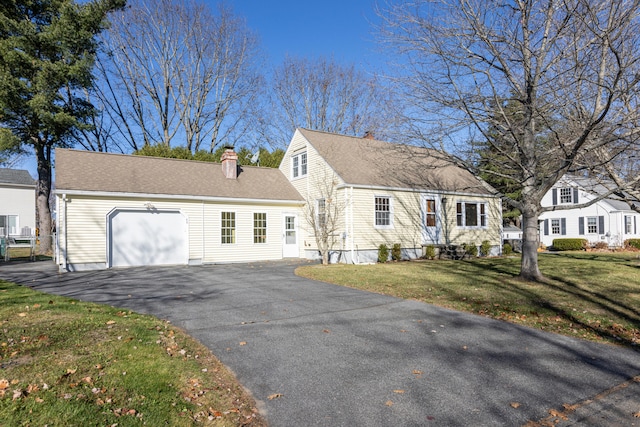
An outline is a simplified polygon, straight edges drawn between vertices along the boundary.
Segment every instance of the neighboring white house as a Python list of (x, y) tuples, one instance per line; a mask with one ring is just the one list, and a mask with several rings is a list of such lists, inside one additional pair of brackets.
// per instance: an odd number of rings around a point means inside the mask
[(16, 237), (23, 236), (31, 236), (35, 234), (36, 224), (35, 190), (36, 183), (27, 170), (7, 169), (3, 167), (0, 171), (0, 237), (5, 237), (12, 236)]
[(604, 185), (592, 179), (588, 178), (566, 175), (544, 196), (541, 203), (543, 207), (557, 207), (558, 209), (542, 213), (540, 217), (540, 242), (547, 247), (552, 245), (554, 238), (581, 238), (586, 239), (592, 244), (599, 242), (605, 242), (611, 247), (621, 247), (628, 238), (640, 238), (640, 214), (632, 209), (630, 204), (614, 193), (586, 207), (572, 209), (572, 205), (580, 205), (592, 201), (611, 192)]
[[(443, 153), (425, 148), (377, 141), (370, 137), (353, 137), (302, 129), (297, 129), (280, 166), (281, 170), (305, 199), (317, 207), (316, 212), (321, 212), (329, 203), (341, 205), (342, 220), (335, 238), (336, 242), (332, 259), (350, 263), (376, 262), (379, 244), (386, 244), (389, 248), (400, 243), (404, 258), (415, 258), (422, 255), (424, 247), (428, 245), (440, 246), (470, 244), (480, 245), (485, 239), (491, 243), (493, 254), (500, 254), (502, 221), (501, 202), (494, 189), (464, 169), (457, 166)], [(306, 258), (317, 258), (318, 254), (313, 229), (307, 224), (302, 224), (305, 254)], [(334, 188), (332, 200), (327, 200), (326, 183), (331, 183)]]
[(237, 165), (237, 155), (231, 150), (225, 151), (221, 164), (182, 160), (56, 149), (56, 200), (58, 216), (57, 261), (61, 271), (67, 271), (148, 265), (175, 265), (240, 262), (281, 259), (285, 257), (300, 257), (302, 248), (298, 238), (299, 212), (304, 200), (278, 169)]

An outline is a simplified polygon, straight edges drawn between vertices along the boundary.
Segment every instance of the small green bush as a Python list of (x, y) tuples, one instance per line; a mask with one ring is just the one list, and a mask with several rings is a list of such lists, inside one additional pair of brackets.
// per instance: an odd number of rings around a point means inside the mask
[(485, 257), (489, 255), (491, 250), (491, 243), (487, 240), (485, 240), (481, 243), (480, 248), (480, 254)]
[(424, 257), (428, 259), (434, 259), (436, 255), (435, 247), (433, 245), (429, 245), (425, 247), (425, 253)]
[(629, 239), (624, 242), (625, 247), (632, 247), (636, 249), (640, 250), (640, 239)]
[(385, 244), (381, 244), (378, 249), (378, 262), (380, 263), (384, 263), (388, 261), (389, 253), (389, 249), (387, 245)]
[(512, 254), (513, 250), (512, 246), (508, 243), (505, 243), (503, 246), (503, 254), (507, 256)]
[(587, 246), (588, 242), (586, 239), (574, 238), (557, 238), (559, 239), (554, 239), (552, 245), (554, 250), (561, 251), (581, 250), (585, 250)]
[(394, 244), (392, 248), (391, 253), (392, 260), (397, 261), (401, 260), (402, 256), (401, 251), (401, 245), (397, 243), (395, 244)]
[(463, 247), (467, 255), (468, 255), (471, 257), (476, 257), (478, 254), (478, 247), (474, 244), (463, 244)]

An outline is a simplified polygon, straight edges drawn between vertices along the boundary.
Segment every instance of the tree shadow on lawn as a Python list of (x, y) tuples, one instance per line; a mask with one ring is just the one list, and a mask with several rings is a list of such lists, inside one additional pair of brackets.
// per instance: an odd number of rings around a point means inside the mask
[[(514, 293), (520, 295), (527, 305), (538, 308), (543, 312), (551, 312), (574, 325), (573, 329), (582, 329), (595, 335), (604, 340), (626, 346), (639, 351), (640, 335), (640, 310), (636, 307), (614, 298), (602, 291), (587, 289), (576, 280), (548, 272), (544, 274), (546, 278), (543, 282), (531, 282), (520, 279), (513, 265), (498, 261), (492, 262), (482, 259), (466, 261), (478, 269), (488, 270), (499, 275), (499, 277), (492, 276), (478, 277), (484, 281), (489, 281), (493, 286), (504, 290), (505, 294)], [(587, 316), (581, 316), (582, 311), (597, 312), (596, 317), (607, 319), (612, 317), (628, 323), (631, 328), (621, 325), (614, 320), (599, 322), (588, 322)], [(564, 305), (545, 296), (545, 290), (557, 294), (565, 294), (576, 300), (574, 304)], [(451, 271), (452, 274), (459, 274), (467, 278), (471, 271)], [(625, 263), (624, 259), (614, 257), (610, 261)], [(518, 306), (517, 300), (513, 299), (513, 306)], [(577, 310), (575, 306), (584, 305), (588, 305)], [(509, 307), (501, 306), (502, 310), (509, 310)], [(600, 258), (594, 258), (598, 261), (605, 261)], [(631, 268), (637, 266), (624, 264)], [(593, 276), (587, 272), (584, 276)], [(585, 260), (582, 256), (576, 259)], [(506, 280), (499, 280), (502, 276)], [(640, 292), (640, 283), (637, 287)], [(527, 315), (531, 313), (521, 313)]]

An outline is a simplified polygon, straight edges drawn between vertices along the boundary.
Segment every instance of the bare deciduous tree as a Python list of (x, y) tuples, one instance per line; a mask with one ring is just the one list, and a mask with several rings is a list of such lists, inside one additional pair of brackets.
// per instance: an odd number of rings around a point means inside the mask
[(274, 71), (271, 86), (271, 98), (268, 103), (269, 113), (263, 123), (265, 137), (274, 147), (285, 146), (297, 127), (348, 135), (357, 136), (370, 132), (381, 138), (387, 137), (396, 124), (395, 104), (392, 102), (391, 93), (376, 77), (357, 70), (354, 65), (342, 65), (332, 59), (322, 58), (312, 59), (287, 57)]
[(163, 144), (168, 146), (176, 140), (193, 152), (203, 149), (213, 152), (219, 144), (233, 144), (247, 132), (247, 111), (255, 104), (254, 99), (260, 92), (262, 79), (256, 70), (258, 54), (256, 41), (240, 19), (222, 5), (214, 15), (203, 3), (191, 0), (185, 2), (174, 0), (131, 0), (127, 8), (113, 17), (112, 29), (103, 36), (103, 53), (98, 60), (98, 81), (96, 93), (109, 120), (112, 139), (126, 140), (129, 150), (137, 150), (146, 145)]
[(336, 176), (326, 173), (325, 175), (314, 180), (313, 187), (307, 195), (307, 199), (304, 210), (304, 217), (307, 224), (314, 234), (317, 247), (320, 253), (323, 265), (329, 264), (331, 260), (331, 253), (339, 239), (341, 227), (344, 225), (342, 221), (345, 208), (345, 202), (338, 197), (337, 190), (338, 181)]
[[(524, 231), (521, 278), (537, 280), (542, 278), (538, 265), (538, 216), (546, 210), (541, 205), (542, 196), (566, 173), (584, 167), (585, 154), (599, 149), (610, 153), (609, 144), (622, 139), (635, 140), (640, 119), (637, 104), (640, 50), (639, 0), (530, 0), (487, 1), (483, 0), (417, 0), (389, 5), (379, 13), (383, 19), (382, 41), (403, 53), (406, 79), (402, 79), (405, 97), (413, 107), (413, 137), (452, 150), (456, 150), (455, 144), (471, 139), (472, 133), (483, 135), (502, 160), (509, 173), (504, 177), (516, 179), (521, 189), (521, 198), (508, 201), (522, 212)], [(497, 145), (486, 133), (489, 129), (502, 134)], [(613, 160), (610, 156), (601, 160), (601, 167)], [(501, 174), (500, 167), (485, 172)]]

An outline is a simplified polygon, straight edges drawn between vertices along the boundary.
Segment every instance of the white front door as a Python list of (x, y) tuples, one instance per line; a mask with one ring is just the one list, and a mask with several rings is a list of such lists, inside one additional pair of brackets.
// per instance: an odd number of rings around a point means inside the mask
[(440, 200), (438, 196), (434, 195), (422, 195), (423, 217), (422, 219), (423, 223), (423, 244), (439, 244), (440, 242), (441, 221), (439, 213), (440, 209)]
[(297, 215), (293, 214), (285, 214), (283, 227), (284, 231), (283, 240), (283, 258), (294, 257), (299, 257), (298, 236), (298, 222)]

